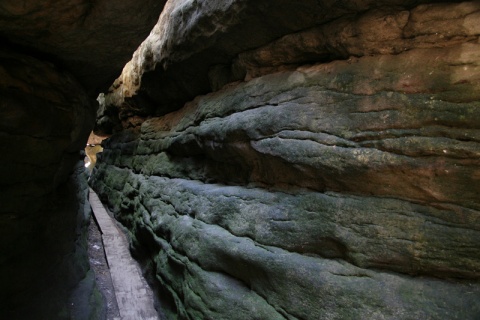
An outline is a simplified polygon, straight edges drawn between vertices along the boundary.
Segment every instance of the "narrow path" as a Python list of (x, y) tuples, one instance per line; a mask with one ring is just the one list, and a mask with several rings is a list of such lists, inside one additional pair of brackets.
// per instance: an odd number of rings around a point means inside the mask
[(109, 267), (105, 256), (102, 235), (93, 215), (92, 215), (88, 229), (88, 253), (90, 265), (95, 274), (95, 278), (98, 290), (100, 291), (104, 299), (106, 311), (106, 318), (103, 320), (113, 320), (120, 319), (120, 315), (117, 303), (114, 289)]
[(157, 320), (158, 316), (154, 306), (153, 294), (142, 275), (139, 267), (130, 254), (126, 237), (121, 230), (119, 230), (115, 222), (109, 215), (95, 192), (90, 188), (89, 200), (96, 219), (100, 227), (106, 256), (110, 271), (120, 315), (122, 320)]

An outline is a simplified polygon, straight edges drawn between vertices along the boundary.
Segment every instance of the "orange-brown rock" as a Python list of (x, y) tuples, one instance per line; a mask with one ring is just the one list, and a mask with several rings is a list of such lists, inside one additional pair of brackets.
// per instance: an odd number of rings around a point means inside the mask
[[(186, 318), (258, 319), (476, 319), (480, 314), (480, 201), (480, 50), (478, 24), (479, 2), (395, 6), (366, 3), (362, 10), (342, 11), (332, 3), (330, 18), (305, 25), (250, 48), (240, 46), (257, 39), (254, 34), (234, 48), (220, 64), (201, 52), (222, 52), (229, 35), (234, 39), (244, 31), (212, 28), (213, 43), (206, 41), (197, 46), (193, 36), (213, 19), (206, 9), (204, 23), (198, 6), (183, 15), (187, 27), (169, 30), (171, 22), (165, 14), (105, 97), (105, 108), (113, 116), (115, 108), (119, 113), (115, 124), (123, 123), (123, 129), (108, 139), (90, 182), (131, 234), (133, 248), (155, 277), (174, 313)], [(249, 22), (268, 28), (268, 17), (261, 21), (252, 13)], [(224, 6), (238, 17), (245, 11)], [(170, 2), (185, 9), (189, 2)], [(167, 5), (171, 17), (180, 13)], [(286, 9), (281, 2), (272, 12)], [(230, 21), (248, 29), (244, 21)], [(308, 13), (320, 10), (314, 3)], [(191, 37), (172, 37), (183, 32)], [(295, 17), (294, 9), (284, 16)], [(186, 51), (190, 42), (194, 51)]]

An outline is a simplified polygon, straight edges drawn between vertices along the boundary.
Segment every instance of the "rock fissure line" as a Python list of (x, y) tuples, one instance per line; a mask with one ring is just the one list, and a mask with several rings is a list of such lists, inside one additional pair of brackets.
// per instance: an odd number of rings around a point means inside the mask
[[(263, 299), (268, 305), (270, 305), (287, 319), (301, 319), (290, 314), (280, 307), (272, 305), (269, 303), (267, 298), (261, 295), (253, 289), (253, 286), (244, 280), (236, 277), (236, 276), (225, 271), (221, 269), (216, 269), (204, 268), (199, 261), (193, 260), (193, 264), (208, 272), (212, 272), (216, 273), (223, 274), (236, 280), (243, 284), (245, 288), (246, 288)], [(192, 262), (192, 258), (187, 255), (180, 259), (185, 259), (190, 263), (181, 262), (188, 268), (192, 268), (188, 265)], [(178, 259), (177, 254), (168, 253), (172, 259)], [(162, 243), (166, 245), (170, 246), (166, 240), (162, 239)], [(262, 247), (257, 245), (258, 244), (254, 243), (255, 246)], [(340, 274), (336, 274), (332, 273), (334, 275), (338, 275)], [(346, 276), (348, 275), (339, 275), (341, 276)], [(198, 295), (192, 290), (194, 294)], [(169, 250), (173, 252), (175, 250)], [(272, 314), (268, 315), (272, 317)]]
[[(446, 202), (436, 202), (427, 204), (438, 206), (440, 210), (449, 210), (454, 206), (456, 213), (460, 210), (468, 210), (472, 212), (468, 215), (472, 216), (472, 217), (480, 212), (476, 209), (458, 205), (458, 204)], [(325, 191), (323, 194), (333, 197), (342, 197), (346, 196), (354, 199), (371, 198), (365, 195), (357, 195), (349, 193), (341, 193), (330, 191)], [(239, 199), (246, 201), (248, 200), (260, 204), (268, 205), (270, 203), (256, 200), (253, 198), (246, 198), (234, 195), (221, 195), (224, 197)], [(183, 179), (175, 177), (162, 176), (162, 177), (173, 180), (188, 182), (197, 182), (203, 184), (207, 184), (209, 183), (201, 180), (195, 180)], [(405, 199), (386, 196), (377, 196), (375, 197), (370, 197), (373, 199), (377, 198), (386, 200), (401, 201), (406, 201)], [(144, 178), (154, 177), (135, 172), (135, 171), (127, 167), (123, 168), (117, 167), (131, 172)], [(412, 212), (410, 215), (403, 212), (397, 212), (397, 214), (402, 214), (410, 217), (414, 214), (418, 214), (423, 215), (428, 214), (428, 211), (423, 212)], [(417, 201), (413, 201), (410, 198), (408, 201), (414, 204), (425, 206), (428, 202)], [(168, 198), (159, 198), (163, 201), (172, 206), (172, 208), (177, 208), (172, 202), (168, 201)], [(303, 191), (292, 193), (288, 195), (302, 195)], [(281, 193), (288, 194), (283, 190), (279, 190), (274, 193)], [(444, 225), (450, 226), (459, 225), (450, 223)], [(117, 189), (118, 192), (122, 192), (124, 189)], [(310, 213), (317, 213), (314, 211), (310, 211)], [(470, 225), (470, 227), (475, 227), (475, 225)], [(255, 190), (259, 188), (251, 188)], [(439, 219), (433, 216), (430, 217)], [(225, 187), (229, 185), (222, 185)], [(446, 224), (448, 221), (444, 220)], [(163, 197), (160, 194), (159, 197)]]
[(0, 29), (5, 45), (0, 51), (0, 150), (3, 162), (0, 168), (0, 251), (3, 255), (0, 267), (0, 319), (102, 319), (102, 303), (85, 255), (85, 222), (91, 212), (85, 200), (86, 176), (81, 162), (69, 177), (95, 121), (96, 97), (122, 72), (107, 93), (101, 96), (96, 127), (99, 132), (113, 130), (89, 182), (128, 230), (132, 247), (150, 271), (149, 276), (165, 286), (157, 288), (170, 307), (168, 319), (257, 319), (480, 319), (480, 222), (479, 218), (480, 170), (480, 53), (480, 2), (474, 1), (437, 2), (426, 0), (299, 1), (281, 0), (155, 0), (111, 2), (107, 0), (43, 1), (2, 2)]
[[(162, 238), (159, 238), (152, 229), (149, 230), (153, 233), (151, 234), (157, 239), (155, 240), (160, 242), (165, 251), (165, 247), (170, 248), (167, 250), (167, 255), (172, 259), (176, 260), (180, 263), (186, 268), (190, 270), (191, 273), (195, 273), (195, 268), (197, 267), (207, 272), (213, 273), (220, 274), (224, 276), (235, 280), (242, 284), (245, 289), (247, 289), (249, 295), (253, 293), (253, 295), (260, 297), (266, 303), (272, 307), (276, 309), (273, 305), (269, 304), (267, 299), (263, 297), (257, 292), (252, 288), (252, 285), (239, 278), (235, 277), (235, 275), (228, 273), (223, 270), (219, 269), (212, 269), (203, 267), (200, 262), (188, 256), (179, 256), (175, 251), (171, 245), (170, 242)], [(203, 301), (208, 301), (208, 297), (202, 297), (192, 289), (190, 290), (197, 296), (201, 297)], [(268, 313), (268, 318), (277, 319), (272, 312)], [(283, 314), (285, 312), (282, 310)]]
[[(170, 205), (172, 205), (175, 211), (176, 215), (182, 216), (187, 219), (196, 220), (191, 217), (190, 217), (188, 213), (182, 213), (182, 212), (174, 203), (170, 202)], [(227, 228), (226, 231), (230, 230), (230, 233), (234, 231), (228, 227), (229, 226), (222, 223), (220, 224), (225, 228)], [(196, 219), (200, 219), (205, 222), (207, 221), (203, 219), (197, 215), (196, 214)], [(376, 228), (380, 227), (379, 225), (373, 224), (369, 224)], [(356, 264), (355, 260), (351, 260), (351, 256), (348, 260)], [(422, 225), (425, 225), (425, 219), (422, 219)], [(441, 224), (435, 223), (433, 220), (432, 222), (437, 225), (443, 225)], [(364, 225), (368, 225), (365, 223), (361, 223), (360, 226)], [(401, 240), (403, 238), (400, 236), (396, 237)], [(249, 234), (242, 233), (242, 236), (248, 235)], [(261, 243), (264, 241), (260, 241), (261, 244), (264, 245), (267, 243)], [(452, 226), (451, 222), (449, 225), (448, 223), (448, 227)], [(234, 232), (235, 235), (239, 235), (238, 233)], [(255, 243), (259, 241), (254, 239)], [(418, 248), (414, 250), (417, 252)], [(352, 254), (354, 254), (354, 251), (352, 251)], [(413, 254), (417, 256), (417, 253)], [(266, 245), (270, 245), (272, 244), (268, 244)], [(363, 263), (359, 264), (362, 265)], [(345, 225), (348, 226), (348, 225), (349, 224)]]
[[(477, 2), (443, 3), (406, 3), (334, 3), (330, 11), (314, 0), (295, 3), (246, 0), (233, 14), (238, 20), (225, 21), (225, 28), (219, 28), (234, 0), (214, 11), (218, 3), (210, 1), (204, 12), (189, 2), (169, 2), (157, 25), (106, 96), (104, 107), (117, 108), (123, 127), (107, 142), (91, 184), (130, 230), (134, 249), (146, 249), (158, 282), (165, 283), (172, 300), (182, 318), (241, 319), (351, 319), (476, 318), (480, 315), (479, 296), (479, 176), (479, 53), (477, 18), (480, 8)], [(309, 8), (312, 19), (298, 13), (298, 7)], [(263, 33), (264, 28), (275, 25), (278, 31)], [(173, 23), (175, 15), (184, 19), (178, 26)], [(289, 12), (288, 18), (279, 14), (280, 7)]]

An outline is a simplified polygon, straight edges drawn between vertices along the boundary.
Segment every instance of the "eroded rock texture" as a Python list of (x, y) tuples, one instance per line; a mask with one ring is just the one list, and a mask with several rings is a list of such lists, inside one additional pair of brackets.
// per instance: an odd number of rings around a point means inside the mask
[[(185, 11), (183, 23), (174, 32), (168, 30), (172, 22), (163, 14), (156, 28), (134, 56), (105, 99), (107, 109), (118, 109), (124, 129), (102, 143), (104, 148), (91, 183), (130, 232), (133, 250), (149, 269), (179, 319), (475, 319), (480, 317), (480, 211), (480, 85), (479, 2), (445, 4), (375, 7), (369, 1), (348, 10), (332, 3), (324, 17), (311, 24), (307, 18), (323, 5), (311, 3), (290, 12), (282, 1), (262, 22), (252, 12), (263, 2), (231, 1), (223, 6), (227, 21), (247, 31), (210, 26), (213, 19), (206, 2)], [(205, 52), (223, 52), (224, 45), (232, 50), (222, 62), (228, 76), (209, 75), (218, 84), (230, 83), (221, 90), (207, 84), (208, 72), (195, 72), (213, 66), (198, 59), (208, 59), (194, 49), (186, 59), (187, 44), (174, 46), (184, 38), (190, 45), (203, 36), (217, 40), (203, 43)], [(292, 21), (277, 21), (277, 9), (286, 17), (305, 17), (301, 26), (285, 28), (270, 37), (247, 36), (251, 21), (272, 31), (271, 20), (287, 25)], [(173, 16), (192, 3), (172, 0), (164, 9)], [(176, 111), (166, 113), (204, 89), (216, 91), (196, 98)], [(188, 93), (170, 89), (181, 82)], [(227, 46), (230, 33), (238, 45)], [(201, 78), (206, 88), (200, 89), (194, 82)], [(233, 82), (241, 74), (245, 81)], [(179, 72), (170, 78), (169, 70)], [(239, 72), (235, 77), (228, 70)]]
[[(309, 0), (298, 2), (283, 0), (272, 1), (267, 0), (188, 1), (177, 0), (167, 2), (158, 22), (149, 36), (135, 52), (131, 61), (126, 65), (122, 74), (111, 87), (106, 99), (104, 113), (100, 113), (97, 123), (97, 132), (108, 132), (117, 120), (117, 112), (122, 120), (133, 116), (162, 115), (177, 109), (196, 96), (220, 88), (227, 83), (243, 79), (247, 73), (250, 60), (243, 56), (249, 52), (284, 36), (301, 32), (311, 33), (310, 29), (333, 20), (337, 22), (335, 28), (327, 24), (331, 40), (335, 41), (337, 31), (342, 30), (342, 26), (357, 19), (359, 12), (370, 9), (374, 12), (385, 10), (385, 5), (411, 7), (416, 4), (429, 1), (388, 1), (384, 3), (377, 1), (323, 1)], [(315, 41), (307, 41), (310, 48), (306, 50), (299, 41), (295, 41), (296, 53), (302, 52), (299, 57), (289, 57), (300, 62), (306, 62), (344, 58), (347, 53), (332, 48), (323, 50), (316, 42), (322, 42), (325, 35), (317, 32)], [(367, 22), (363, 19), (363, 24), (350, 25), (351, 30), (345, 29), (345, 38), (355, 38), (359, 27), (367, 28), (373, 24), (375, 28), (381, 27), (387, 23), (379, 21), (386, 15), (379, 15), (378, 21)], [(392, 33), (389, 37), (399, 38), (398, 30), (405, 21), (405, 15), (398, 17), (386, 17), (394, 22), (386, 34)], [(264, 57), (268, 62), (285, 67), (293, 61), (277, 61), (283, 57), (276, 51), (273, 58)], [(111, 105), (120, 107), (120, 110), (112, 110)], [(388, 11), (402, 10), (399, 8)]]
[(20, 46), (30, 54), (37, 55), (60, 64), (72, 72), (86, 89), (88, 93), (94, 96), (98, 95), (98, 90), (106, 88), (116, 78), (126, 62), (131, 58), (132, 53), (145, 38), (157, 20), (166, 0), (145, 0), (141, 1), (125, 0), (114, 1), (102, 0), (91, 1), (87, 0), (62, 1), (54, 0), (28, 1), (5, 0), (0, 3), (0, 36), (5, 45), (10, 45), (16, 48)]
[(23, 55), (5, 51), (0, 53), (0, 94), (2, 98), (0, 112), (0, 151), (2, 155), (2, 165), (0, 169), (0, 236), (1, 240), (0, 281), (2, 285), (0, 300), (0, 315), (6, 319), (23, 319), (49, 316), (61, 318), (63, 311), (65, 318), (69, 314), (66, 308), (70, 292), (85, 275), (89, 267), (81, 235), (85, 227), (84, 207), (77, 202), (85, 198), (86, 182), (81, 187), (76, 178), (69, 178), (74, 166), (80, 159), (79, 153), (92, 126), (94, 106), (76, 80), (69, 74), (48, 63)]
[[(91, 319), (102, 316), (101, 300), (95, 289), (95, 279), (90, 271), (86, 254), (86, 226), (89, 216), (89, 206), (85, 203), (87, 187), (83, 169), (83, 158), (80, 154), (94, 125), (97, 96), (101, 88), (106, 88), (117, 77), (135, 49), (145, 38), (156, 21), (165, 1), (6, 1), (0, 2), (0, 40), (2, 44), (0, 51), (0, 151), (1, 155), (0, 180), (0, 319)], [(73, 169), (80, 159), (82, 163), (80, 168)]]

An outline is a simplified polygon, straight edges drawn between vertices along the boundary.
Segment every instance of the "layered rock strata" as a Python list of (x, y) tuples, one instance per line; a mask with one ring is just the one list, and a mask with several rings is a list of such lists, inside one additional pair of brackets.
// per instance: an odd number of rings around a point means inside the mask
[(7, 319), (25, 319), (38, 317), (67, 318), (69, 293), (87, 273), (89, 267), (84, 244), (85, 220), (85, 208), (78, 202), (85, 198), (86, 178), (82, 188), (75, 178), (70, 178), (74, 166), (81, 158), (79, 153), (92, 126), (94, 106), (73, 76), (49, 63), (27, 56), (3, 50), (0, 54), (0, 94), (2, 98), (0, 112), (0, 151), (2, 155), (2, 165), (0, 169), (0, 242), (1, 246), (0, 275), (1, 290), (0, 303), (1, 317)]
[(282, 70), (295, 68), (302, 64), (380, 54), (395, 54), (415, 48), (430, 47), (443, 47), (476, 40), (478, 33), (478, 2), (468, 2), (448, 5), (436, 4), (414, 6), (426, 1), (394, 1), (332, 2), (304, 1), (300, 4), (289, 1), (278, 1), (274, 4), (267, 0), (245, 1), (169, 1), (148, 38), (140, 46), (110, 89), (104, 102), (104, 114), (99, 114), (97, 124), (99, 133), (108, 120), (116, 122), (116, 112), (123, 119), (139, 116), (162, 115), (177, 109), (196, 96), (218, 89), (228, 83)]
[(165, 1), (146, 0), (142, 1), (124, 0), (117, 1), (99, 0), (93, 1), (83, 0), (65, 1), (45, 0), (41, 1), (29, 0), (25, 1), (5, 0), (0, 3), (0, 37), (4, 45), (22, 49), (26, 53), (59, 64), (75, 75), (77, 79), (92, 97), (96, 97), (100, 90), (107, 88), (118, 75), (126, 62), (131, 58), (131, 54), (146, 37), (157, 20)]
[[(161, 94), (182, 79), (186, 88), (197, 88), (180, 66), (172, 79), (161, 76), (168, 73), (170, 57), (183, 55), (180, 49), (165, 51), (161, 45), (179, 41), (168, 32), (169, 20), (164, 15), (153, 32), (136, 53), (104, 101), (108, 107), (117, 109), (125, 127), (103, 143), (104, 149), (90, 182), (129, 232), (134, 249), (172, 306), (172, 319), (475, 319), (479, 317), (480, 215), (480, 52), (478, 20), (479, 2), (436, 4), (413, 7), (374, 8), (354, 15), (334, 14), (316, 26), (284, 36), (249, 51), (239, 46), (227, 69), (241, 69), (246, 81), (218, 80), (229, 85), (186, 103), (181, 109), (162, 115), (191, 95), (179, 93), (176, 102)], [(166, 12), (175, 12), (188, 2), (170, 2)], [(212, 35), (227, 39), (228, 26)], [(187, 23), (173, 34), (191, 34)], [(223, 45), (206, 43), (211, 52)], [(200, 31), (203, 11), (196, 11)], [(154, 72), (144, 72), (158, 63)]]
[(79, 151), (84, 148), (95, 120), (96, 98), (100, 90), (106, 89), (119, 74), (132, 53), (145, 38), (157, 20), (165, 1), (136, 1), (130, 0), (114, 1), (7, 1), (0, 2), (0, 39), (2, 46), (0, 53), (0, 149), (2, 156), (0, 173), (0, 319), (92, 319), (103, 315), (86, 255), (85, 235), (89, 209), (85, 202), (86, 181), (81, 188), (73, 181), (85, 179), (82, 170), (73, 168), (79, 160), (84, 161)]

